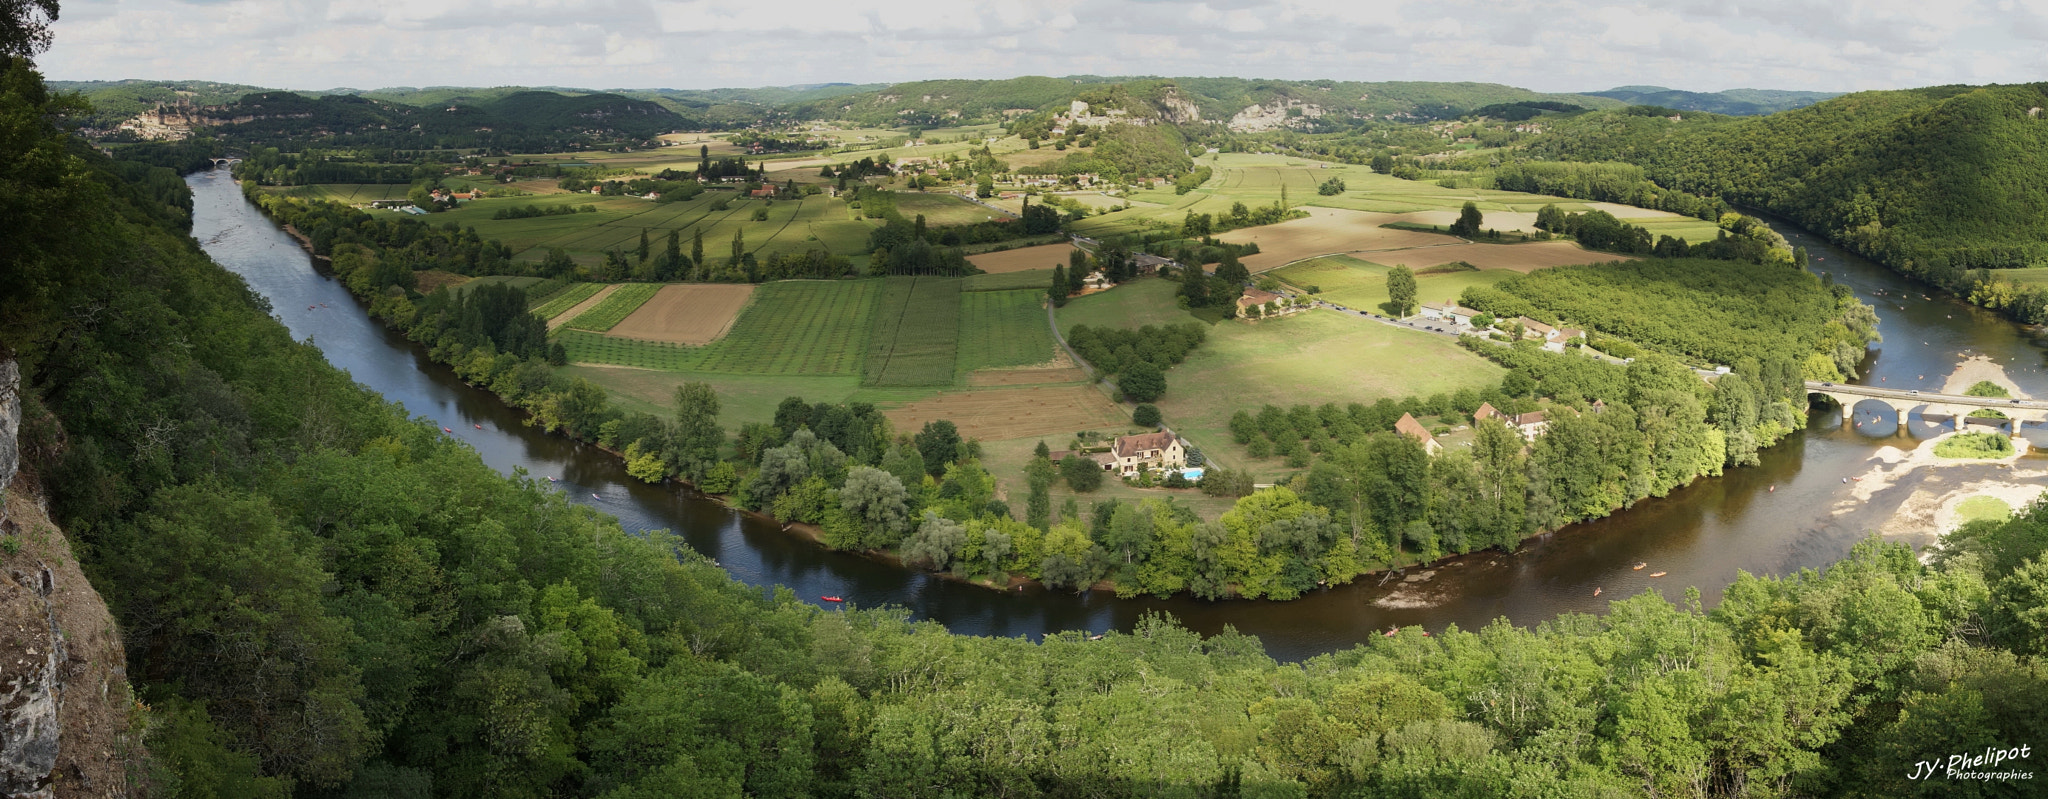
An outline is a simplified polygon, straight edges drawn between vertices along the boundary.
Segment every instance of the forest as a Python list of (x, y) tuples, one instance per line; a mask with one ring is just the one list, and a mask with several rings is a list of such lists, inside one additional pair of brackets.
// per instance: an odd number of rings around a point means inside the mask
[[(17, 62), (0, 79), (0, 119), (12, 141), (53, 157), (0, 159), (8, 194), (33, 186), (46, 198), (0, 236), (10, 253), (0, 300), (7, 349), (29, 374), (24, 453), (123, 626), (158, 790), (169, 796), (1034, 796), (1956, 795), (1978, 785), (1909, 781), (1913, 760), (2042, 738), (2048, 691), (2040, 661), (2048, 522), (2042, 509), (1971, 528), (1931, 565), (1875, 540), (1827, 570), (1737, 581), (1713, 610), (1647, 595), (1616, 601), (1605, 616), (1566, 615), (1534, 628), (1412, 631), (1293, 665), (1274, 662), (1252, 638), (1230, 633), (1203, 639), (1158, 616), (1096, 642), (1071, 633), (1037, 641), (960, 637), (891, 609), (818, 610), (782, 592), (749, 589), (662, 534), (635, 535), (539, 486), (494, 474), (470, 452), (355, 385), (269, 318), (241, 282), (209, 262), (181, 230), (154, 222), (105, 160), (49, 127), (37, 77)], [(127, 310), (66, 326), (63, 308), (104, 301)], [(153, 437), (136, 428), (156, 417), (188, 420)]]
[(1663, 187), (1783, 215), (1851, 250), (2029, 324), (2048, 320), (2048, 287), (2004, 279), (1998, 269), (2048, 266), (2048, 246), (2039, 235), (2037, 222), (2048, 209), (2048, 131), (2034, 110), (2048, 104), (2048, 86), (2024, 84), (1981, 87), (1953, 86), (1848, 94), (1796, 110), (1754, 118), (1687, 117), (1683, 123), (1618, 113), (1588, 114), (1558, 123), (1553, 134), (1530, 140), (1529, 151), (1545, 157), (1576, 161), (1620, 161), (1641, 165), (1646, 176)]

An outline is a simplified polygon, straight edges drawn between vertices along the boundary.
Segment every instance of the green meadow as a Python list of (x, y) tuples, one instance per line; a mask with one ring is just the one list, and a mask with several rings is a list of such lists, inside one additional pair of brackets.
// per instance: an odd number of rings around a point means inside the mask
[[(1386, 286), (1386, 277), (1391, 268), (1349, 256), (1337, 255), (1321, 257), (1289, 265), (1267, 273), (1303, 291), (1315, 291), (1321, 298), (1347, 307), (1379, 313), (1387, 312), (1382, 306), (1390, 301)], [(1468, 287), (1494, 284), (1515, 274), (1513, 270), (1494, 269), (1480, 270), (1437, 267), (1416, 275), (1418, 301), (1428, 303), (1455, 301)]]

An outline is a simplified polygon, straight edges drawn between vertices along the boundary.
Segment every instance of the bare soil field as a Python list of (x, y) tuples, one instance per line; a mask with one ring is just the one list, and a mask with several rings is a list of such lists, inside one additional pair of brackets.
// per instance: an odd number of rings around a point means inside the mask
[(963, 437), (992, 441), (1030, 436), (1069, 435), (1076, 431), (1128, 424), (1128, 420), (1099, 390), (1085, 385), (1000, 388), (948, 392), (884, 411), (897, 430), (918, 430), (927, 422), (942, 419), (954, 421)]
[(1242, 263), (1253, 273), (1318, 255), (1385, 250), (1457, 243), (1457, 239), (1437, 234), (1384, 228), (1379, 225), (1401, 219), (1400, 215), (1318, 207), (1303, 207), (1311, 214), (1309, 218), (1232, 231), (1218, 236), (1221, 240), (1234, 243), (1257, 242), (1262, 252), (1242, 259)]
[(1505, 269), (1525, 273), (1551, 267), (1636, 259), (1630, 256), (1584, 250), (1572, 242), (1553, 241), (1519, 244), (1466, 244), (1372, 253), (1362, 256), (1365, 260), (1388, 266), (1406, 266), (1417, 269), (1458, 261), (1463, 261), (1481, 269)]
[(622, 284), (613, 284), (606, 286), (590, 297), (549, 320), (548, 329), (552, 331), (565, 325), (583, 313), (599, 305)]
[(609, 331), (611, 337), (690, 345), (704, 345), (716, 340), (728, 331), (756, 287), (746, 284), (677, 284), (665, 286), (651, 299)]
[(977, 387), (993, 387), (1083, 382), (1088, 380), (1087, 372), (1077, 367), (1057, 368), (984, 370), (968, 373), (968, 386)]
[(441, 270), (424, 270), (416, 273), (417, 281), (416, 290), (423, 294), (431, 293), (435, 290), (443, 287), (454, 288), (470, 281), (470, 277)]
[[(1490, 210), (1482, 211), (1484, 229), (1535, 233), (1535, 213)], [(1448, 210), (1413, 212), (1399, 215), (1393, 220), (1421, 224), (1450, 226), (1458, 220), (1461, 212)]]
[(967, 260), (987, 273), (997, 274), (1050, 268), (1067, 264), (1072, 246), (1066, 243), (1057, 243), (968, 256)]

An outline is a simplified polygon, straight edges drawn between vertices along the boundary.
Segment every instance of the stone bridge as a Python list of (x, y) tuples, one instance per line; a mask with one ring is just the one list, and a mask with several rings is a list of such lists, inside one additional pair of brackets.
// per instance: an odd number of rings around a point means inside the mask
[(1805, 381), (1807, 394), (1826, 397), (1844, 409), (1843, 425), (1850, 426), (1851, 414), (1847, 411), (1863, 401), (1880, 401), (1897, 412), (1902, 426), (1911, 412), (1919, 410), (1924, 420), (1928, 415), (1947, 416), (1953, 429), (1960, 430), (1963, 418), (1972, 410), (1983, 409), (1996, 410), (2008, 417), (2000, 426), (2010, 426), (2010, 433), (2016, 437), (2024, 423), (2048, 424), (2048, 401), (1944, 394), (1815, 381)]
[(215, 168), (228, 165), (235, 163), (240, 162), (243, 158), (232, 156), (211, 159)]

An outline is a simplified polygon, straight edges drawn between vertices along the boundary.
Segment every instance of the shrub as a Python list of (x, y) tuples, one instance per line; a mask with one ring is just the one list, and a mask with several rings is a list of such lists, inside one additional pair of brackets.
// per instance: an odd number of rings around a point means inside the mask
[(1133, 422), (1137, 425), (1143, 427), (1157, 427), (1161, 422), (1161, 414), (1156, 406), (1148, 403), (1138, 405), (1133, 412)]
[(2007, 457), (2015, 452), (2014, 446), (2008, 437), (2001, 433), (1981, 432), (1969, 432), (1955, 434), (1936, 445), (1934, 452), (1937, 457), (1963, 459), (1989, 459)]

